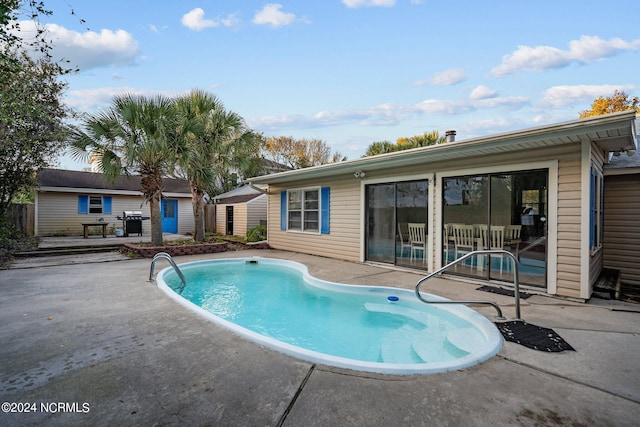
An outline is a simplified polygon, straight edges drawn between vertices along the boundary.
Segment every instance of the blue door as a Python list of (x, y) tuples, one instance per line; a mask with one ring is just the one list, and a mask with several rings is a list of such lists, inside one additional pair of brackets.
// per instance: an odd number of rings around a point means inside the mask
[(162, 231), (164, 233), (170, 233), (177, 234), (178, 228), (177, 218), (178, 214), (178, 205), (177, 200), (173, 199), (163, 199), (161, 205)]

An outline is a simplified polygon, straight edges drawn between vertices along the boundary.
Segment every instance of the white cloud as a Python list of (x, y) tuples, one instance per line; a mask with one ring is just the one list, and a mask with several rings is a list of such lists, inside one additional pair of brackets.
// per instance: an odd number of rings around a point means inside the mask
[[(440, 72), (436, 73), (429, 79), (427, 83), (432, 85), (445, 86), (454, 85), (463, 81), (467, 78), (463, 70), (458, 68), (450, 69)], [(418, 82), (415, 84), (419, 83), (426, 84), (423, 82)]]
[(169, 97), (173, 97), (181, 95), (188, 91), (162, 91), (129, 87), (123, 86), (119, 87), (105, 87), (90, 89), (71, 90), (67, 92), (65, 102), (66, 105), (79, 111), (86, 112), (92, 112), (100, 108), (107, 107), (112, 101), (114, 96), (118, 95), (129, 94), (139, 96), (150, 96), (163, 95)]
[(615, 90), (630, 92), (635, 90), (637, 86), (631, 85), (564, 85), (560, 86), (555, 86), (548, 89), (540, 103), (544, 107), (559, 108), (582, 102), (590, 102), (599, 97), (604, 96), (611, 96)]
[(205, 13), (202, 8), (195, 8), (181, 17), (181, 23), (186, 27), (192, 30), (196, 31), (200, 31), (206, 28), (215, 27), (220, 25), (213, 20), (204, 18)]
[(493, 98), (497, 96), (497, 92), (483, 85), (479, 85), (474, 89), (473, 90), (470, 95), (469, 98), (473, 100), (478, 100), (490, 98)]
[(227, 27), (234, 27), (239, 24), (239, 20), (235, 14), (231, 14), (224, 18), (220, 18), (216, 20), (204, 18), (206, 12), (201, 8), (196, 8), (183, 15), (180, 22), (186, 27), (194, 31), (200, 31), (204, 29), (222, 26)]
[[(55, 24), (46, 24), (47, 38), (52, 41), (53, 48), (51, 52), (54, 61), (69, 61), (69, 67), (78, 67), (82, 71), (100, 67), (130, 65), (134, 64), (138, 52), (138, 43), (131, 34), (123, 30), (114, 30), (104, 29), (99, 32), (89, 31), (82, 33), (70, 30)], [(21, 32), (28, 34), (35, 31), (35, 25), (32, 20), (20, 21)]]
[(356, 124), (360, 126), (395, 126), (406, 120), (423, 119), (425, 115), (457, 115), (482, 110), (505, 108), (511, 111), (519, 109), (528, 104), (530, 99), (522, 97), (508, 97), (500, 98), (496, 97), (491, 99), (473, 100), (466, 99), (458, 100), (449, 100), (429, 99), (415, 105), (382, 104), (370, 107), (357, 109), (334, 111), (323, 111), (309, 115), (283, 115), (258, 118), (248, 120), (250, 127), (265, 131), (272, 131), (295, 128), (316, 128)]
[(342, 0), (343, 4), (350, 8), (369, 7), (391, 7), (395, 5), (395, 0)]
[(640, 49), (640, 39), (629, 42), (616, 38), (606, 41), (596, 36), (583, 36), (578, 40), (574, 40), (569, 43), (569, 50), (564, 50), (549, 46), (519, 46), (515, 52), (504, 56), (501, 64), (491, 70), (491, 74), (497, 77), (508, 75), (520, 71), (542, 71), (555, 68), (562, 68), (574, 63), (587, 63), (613, 56), (623, 51), (635, 51)]
[(278, 4), (266, 4), (262, 10), (257, 11), (252, 21), (254, 24), (261, 25), (268, 25), (272, 27), (277, 27), (289, 25), (296, 21), (296, 16), (292, 13), (286, 13), (281, 11), (282, 5)]

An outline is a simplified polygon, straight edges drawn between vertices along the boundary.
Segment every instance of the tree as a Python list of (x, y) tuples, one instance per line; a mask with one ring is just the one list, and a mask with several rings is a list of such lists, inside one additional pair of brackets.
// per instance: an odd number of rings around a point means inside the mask
[(388, 141), (378, 141), (371, 144), (368, 148), (363, 157), (371, 156), (388, 153), (398, 151), (398, 146)]
[(287, 137), (281, 136), (279, 137), (267, 137), (264, 145), (265, 157), (279, 163), (287, 165), (293, 169), (297, 169), (329, 163), (336, 160), (341, 161), (347, 159), (337, 152), (332, 156), (330, 147), (324, 142), (318, 139), (301, 139), (297, 140), (290, 136)]
[(62, 122), (71, 112), (62, 105), (62, 97), (66, 84), (58, 80), (59, 74), (57, 67), (45, 59), (33, 60), (24, 52), (4, 48), (0, 63), (0, 214), (4, 218), (14, 195), (33, 186), (37, 170), (51, 165), (64, 146), (65, 135), (67, 128)]
[[(23, 191), (27, 191), (34, 185), (37, 170), (50, 165), (64, 146), (65, 134), (68, 128), (62, 123), (72, 112), (62, 104), (62, 97), (66, 84), (58, 78), (67, 71), (51, 60), (49, 53), (51, 47), (44, 30), (38, 23), (38, 17), (45, 15), (52, 15), (51, 11), (45, 9), (42, 1), (3, 0), (0, 7), (0, 221), (6, 219), (7, 211), (13, 197)], [(18, 19), (22, 14), (37, 24), (36, 34), (29, 34), (30, 40), (23, 40)], [(29, 51), (36, 51), (41, 54), (36, 58), (29, 55)]]
[(163, 186), (162, 178), (175, 170), (177, 150), (177, 119), (175, 101), (161, 96), (150, 98), (143, 96), (124, 95), (115, 97), (109, 109), (85, 117), (80, 128), (76, 129), (70, 139), (73, 149), (71, 154), (75, 157), (86, 157), (91, 153), (99, 160), (99, 164), (108, 180), (114, 182), (122, 175), (137, 174), (141, 176), (141, 190), (145, 201), (149, 203), (151, 216), (151, 240), (154, 245), (161, 245), (163, 241), (160, 208)]
[(446, 137), (441, 137), (436, 130), (430, 132), (426, 132), (422, 134), (410, 137), (402, 137), (397, 139), (395, 144), (388, 141), (381, 141), (375, 142), (370, 145), (365, 153), (364, 157), (404, 150), (420, 147), (430, 146), (439, 144), (446, 143)]
[(615, 90), (613, 96), (609, 97), (600, 97), (595, 99), (591, 105), (591, 109), (580, 112), (579, 118), (584, 118), (602, 115), (629, 110), (634, 110), (638, 113), (640, 113), (640, 101), (639, 97), (631, 97), (623, 91)]
[(217, 194), (220, 187), (224, 187), (231, 170), (235, 170), (241, 173), (253, 165), (258, 153), (259, 138), (246, 128), (245, 122), (238, 114), (226, 110), (220, 100), (215, 96), (199, 90), (195, 90), (177, 100), (180, 144), (178, 150), (178, 173), (185, 175), (190, 184), (195, 224), (195, 241), (205, 241), (204, 198), (205, 193)]

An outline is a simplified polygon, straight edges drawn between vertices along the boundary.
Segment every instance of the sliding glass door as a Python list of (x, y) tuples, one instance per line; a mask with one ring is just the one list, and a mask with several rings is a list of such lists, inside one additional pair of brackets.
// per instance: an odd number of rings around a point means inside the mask
[(427, 262), (429, 253), (427, 245), (428, 233), (428, 180), (424, 180), (366, 185), (366, 260), (420, 268), (427, 268)]
[[(523, 283), (544, 287), (546, 283), (547, 199), (547, 170), (531, 171), (443, 178), (443, 262), (449, 262), (472, 250), (491, 249), (502, 249), (512, 252), (520, 261), (519, 280)], [(513, 263), (510, 257), (502, 255), (475, 256), (453, 269), (453, 273), (486, 279), (493, 279), (512, 282), (513, 278)]]

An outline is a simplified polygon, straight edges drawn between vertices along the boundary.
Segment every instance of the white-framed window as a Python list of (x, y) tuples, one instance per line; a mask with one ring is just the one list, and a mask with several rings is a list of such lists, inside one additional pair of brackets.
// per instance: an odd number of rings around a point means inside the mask
[(294, 189), (281, 192), (281, 230), (288, 231), (295, 231), (325, 234), (329, 234), (329, 197), (330, 191), (329, 187), (316, 188)]
[(319, 194), (320, 190), (317, 188), (315, 189), (292, 190), (288, 191), (288, 229), (293, 230), (309, 232), (319, 232)]
[(81, 195), (78, 198), (78, 214), (112, 214), (112, 196)]

